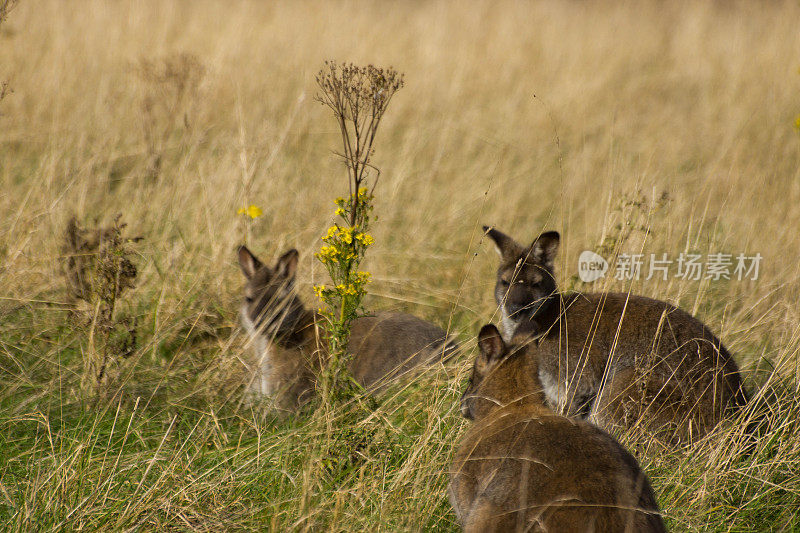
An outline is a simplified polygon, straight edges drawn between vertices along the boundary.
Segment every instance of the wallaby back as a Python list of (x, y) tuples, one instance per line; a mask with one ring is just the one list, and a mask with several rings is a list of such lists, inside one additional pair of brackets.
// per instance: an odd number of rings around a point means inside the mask
[[(306, 309), (294, 291), (294, 284), (298, 255), (296, 250), (289, 250), (271, 267), (264, 265), (244, 246), (239, 251), (239, 262), (246, 279), (245, 300), (240, 313), (242, 323), (253, 339), (256, 355), (252, 368), (251, 391), (271, 397), (278, 409), (293, 411), (308, 401), (314, 394), (317, 374), (327, 363), (329, 357), (326, 345), (317, 326), (319, 315)], [(348, 367), (356, 381), (369, 390), (376, 391), (393, 380), (410, 373), (421, 365), (438, 363), (455, 355), (458, 347), (441, 328), (412, 315), (397, 313), (378, 313), (352, 321), (348, 351), (353, 355)]]
[[(451, 468), (450, 499), (465, 530), (471, 532), (543, 531), (665, 532), (649, 481), (632, 456), (608, 434), (586, 422), (557, 415), (546, 406), (541, 384), (537, 384), (535, 358), (526, 357), (526, 346), (506, 347), (494, 326), (485, 326), (479, 338), (481, 353), (476, 360), (470, 384), (462, 400), (462, 411), (476, 420), (458, 445)], [(526, 381), (527, 395), (520, 395), (520, 381)]]
[[(605, 429), (642, 425), (665, 441), (687, 442), (703, 436), (724, 417), (726, 410), (744, 405), (747, 399), (736, 362), (715, 335), (699, 320), (666, 302), (624, 293), (558, 293), (553, 280), (553, 264), (558, 245), (558, 234), (550, 231), (538, 237), (530, 247), (524, 247), (492, 228), (488, 234), (495, 240), (502, 258), (495, 295), (502, 310), (505, 338), (521, 332), (538, 338), (539, 377), (551, 404), (564, 414), (587, 417)], [(510, 285), (501, 280), (515, 280)]]
[(350, 366), (351, 373), (358, 382), (368, 389), (376, 389), (412, 371), (421, 365), (437, 363), (448, 360), (455, 355), (458, 348), (456, 343), (448, 340), (445, 331), (431, 323), (409, 314), (393, 312), (382, 312), (356, 319), (352, 324), (351, 334), (348, 349), (354, 356)]
[(745, 405), (746, 397), (737, 365), (718, 338), (701, 322), (682, 310), (664, 302), (644, 297), (617, 293), (566, 294), (559, 303), (560, 317), (550, 324), (537, 344), (541, 380), (547, 384), (548, 398), (570, 414), (579, 414), (588, 407), (591, 420), (605, 428), (624, 427), (641, 424), (665, 440), (690, 441), (705, 434), (723, 418), (727, 409)]

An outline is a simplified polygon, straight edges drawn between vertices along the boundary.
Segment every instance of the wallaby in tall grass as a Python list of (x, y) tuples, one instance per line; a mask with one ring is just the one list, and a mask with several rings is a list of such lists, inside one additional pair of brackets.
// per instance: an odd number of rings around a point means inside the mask
[[(320, 316), (304, 306), (295, 291), (295, 277), (299, 254), (293, 249), (284, 253), (273, 267), (265, 265), (245, 247), (241, 246), (238, 251), (239, 264), (246, 279), (244, 291), (245, 300), (240, 313), (242, 323), (253, 338), (257, 358), (250, 390), (272, 398), (276, 407), (282, 410), (294, 411), (308, 401), (315, 391), (316, 375), (327, 362), (328, 353), (316, 326)], [(353, 356), (349, 368), (355, 380), (368, 390), (378, 390), (392, 380), (407, 374), (420, 364), (432, 364), (449, 358), (457, 353), (458, 345), (447, 338), (447, 334), (440, 328), (415, 316), (400, 313), (385, 312), (358, 318), (352, 322), (348, 348)]]
[(486, 325), (481, 329), (478, 339), (480, 352), (475, 361), (469, 385), (461, 400), (462, 414), (475, 422), (459, 443), (450, 472), (450, 499), (465, 532), (509, 532), (513, 531), (568, 532), (665, 532), (654, 495), (648, 480), (633, 457), (607, 433), (588, 422), (570, 419), (556, 414), (547, 406), (543, 388), (538, 378), (538, 358), (528, 356), (524, 336), (517, 345), (506, 346), (494, 325)]
[(494, 296), (501, 310), (504, 337), (507, 341), (520, 328), (537, 339), (538, 374), (550, 403), (564, 414), (586, 416), (605, 429), (642, 425), (665, 441), (689, 442), (705, 434), (720, 421), (728, 409), (744, 405), (747, 399), (736, 362), (717, 337), (699, 320), (666, 302), (624, 293), (559, 293), (554, 279), (554, 261), (559, 243), (559, 234), (552, 231), (540, 234), (527, 248), (496, 229), (485, 227), (501, 256)]

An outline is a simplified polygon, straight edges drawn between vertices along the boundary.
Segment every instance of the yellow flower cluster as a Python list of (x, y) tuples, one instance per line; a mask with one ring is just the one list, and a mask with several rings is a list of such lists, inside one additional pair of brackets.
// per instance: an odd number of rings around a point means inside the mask
[(351, 253), (346, 253), (342, 254), (335, 246), (323, 246), (320, 251), (316, 256), (323, 264), (332, 264), (337, 263), (341, 260), (347, 260), (355, 256)]
[(341, 294), (350, 295), (356, 295), (358, 291), (356, 285), (352, 284), (343, 285), (345, 284), (339, 284), (336, 288)]
[[(335, 200), (337, 208), (335, 215), (345, 218), (352, 214), (353, 208), (358, 213), (364, 213), (352, 226), (347, 222), (342, 225), (335, 223), (328, 229), (322, 240), (324, 244), (316, 256), (327, 268), (333, 281), (333, 285), (316, 285), (314, 291), (318, 299), (329, 308), (327, 311), (319, 310), (334, 321), (348, 320), (357, 315), (361, 299), (365, 292), (365, 285), (370, 282), (370, 273), (356, 270), (366, 248), (375, 243), (374, 237), (363, 231), (368, 226), (369, 218), (365, 213), (372, 208), (370, 204), (372, 197), (366, 188), (361, 188), (347, 199), (340, 197)], [(335, 316), (332, 309), (337, 309)]]
[[(323, 237), (323, 241), (329, 244), (333, 245), (335, 240), (336, 241), (344, 242), (346, 244), (352, 244), (354, 240), (359, 241), (364, 247), (374, 244), (374, 238), (368, 234), (360, 232), (356, 232), (356, 229), (351, 227), (339, 227), (337, 224), (329, 228), (326, 235)], [(321, 253), (328, 247), (323, 246)]]
[(249, 217), (253, 219), (257, 218), (263, 215), (262, 209), (255, 205), (251, 204), (251, 205), (245, 208), (241, 208), (237, 210), (237, 215), (244, 215)]
[(372, 245), (374, 243), (374, 239), (371, 235), (362, 233), (359, 233), (355, 235), (355, 239), (361, 242), (365, 247), (368, 246)]

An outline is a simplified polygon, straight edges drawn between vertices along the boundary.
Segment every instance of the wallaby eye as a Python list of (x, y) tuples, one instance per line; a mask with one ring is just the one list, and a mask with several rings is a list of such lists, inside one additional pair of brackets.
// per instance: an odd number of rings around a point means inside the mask
[(507, 287), (509, 286), (509, 282), (508, 281), (504, 279), (500, 279), (500, 281), (499, 282), (502, 287)]
[(248, 304), (253, 302), (253, 298), (249, 296), (246, 296), (245, 299)]

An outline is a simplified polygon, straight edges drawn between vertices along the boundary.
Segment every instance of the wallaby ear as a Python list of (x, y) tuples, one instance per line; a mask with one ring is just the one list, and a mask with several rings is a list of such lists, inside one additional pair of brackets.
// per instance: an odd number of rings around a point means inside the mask
[(522, 253), (523, 249), (514, 239), (490, 226), (484, 226), (483, 228), (485, 233), (494, 241), (497, 253), (504, 259), (512, 259), (517, 257)]
[(299, 252), (295, 249), (291, 249), (284, 253), (278, 260), (275, 269), (276, 274), (287, 279), (293, 279), (296, 273), (299, 257)]
[(535, 260), (543, 264), (548, 268), (552, 269), (558, 249), (560, 241), (560, 236), (558, 232), (553, 231), (549, 231), (543, 233), (536, 238), (532, 244), (530, 249)]
[(243, 245), (238, 248), (238, 258), (240, 267), (245, 277), (249, 279), (253, 277), (258, 270), (262, 267), (262, 263), (260, 261), (246, 246)]
[(481, 328), (478, 337), (478, 345), (481, 352), (481, 357), (485, 363), (491, 363), (500, 360), (503, 356), (505, 352), (505, 344), (497, 328), (492, 324), (487, 324)]

